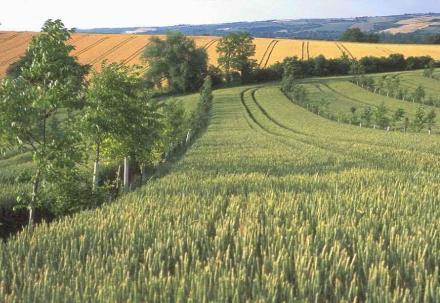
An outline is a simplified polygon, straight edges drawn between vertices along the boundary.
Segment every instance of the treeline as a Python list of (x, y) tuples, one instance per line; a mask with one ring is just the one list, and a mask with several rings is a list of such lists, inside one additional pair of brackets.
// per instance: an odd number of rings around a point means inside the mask
[[(398, 75), (385, 75), (377, 78), (370, 77), (362, 74), (360, 75), (354, 75), (352, 82), (357, 85), (372, 92), (404, 101), (409, 101), (430, 106), (440, 107), (440, 95), (435, 99), (431, 96), (427, 96), (425, 88), (422, 84), (417, 85), (417, 87), (412, 90), (407, 87), (401, 85), (400, 79)], [(426, 77), (434, 77), (428, 68), (424, 73)]]
[[(172, 37), (192, 49), (191, 53), (183, 54), (178, 71), (170, 65), (167, 74), (171, 89), (175, 91), (192, 91), (202, 89), (197, 107), (193, 115), (188, 115), (181, 104), (174, 102), (165, 102), (153, 97), (153, 92), (140, 67), (129, 67), (122, 64), (104, 62), (98, 71), (89, 71), (90, 67), (79, 64), (76, 58), (70, 55), (73, 48), (68, 42), (72, 32), (64, 27), (60, 20), (47, 20), (42, 29), (42, 33), (33, 38), (24, 57), (13, 68), (13, 72), (0, 83), (0, 151), (4, 154), (12, 150), (32, 153), (33, 167), (21, 176), (32, 186), (18, 195), (14, 209), (29, 209), (29, 226), (32, 226), (36, 209), (44, 209), (57, 216), (96, 206), (113, 199), (121, 193), (130, 189), (133, 184), (145, 182), (149, 170), (182, 151), (207, 123), (210, 105), (212, 101), (212, 82), (206, 71), (206, 53), (194, 47), (194, 42), (184, 37)], [(167, 54), (158, 54), (156, 60), (164, 62)], [(192, 60), (200, 60), (201, 64), (192, 66)], [(185, 70), (185, 66), (193, 70)]]
[(414, 118), (410, 119), (404, 109), (399, 108), (392, 112), (383, 101), (378, 107), (362, 107), (364, 108), (351, 107), (350, 112), (344, 113), (336, 113), (330, 112), (328, 108), (329, 102), (323, 98), (319, 100), (312, 100), (309, 96), (307, 90), (300, 84), (287, 80), (283, 81), (281, 90), (291, 101), (303, 107), (309, 111), (326, 118), (340, 123), (344, 123), (377, 129), (389, 131), (401, 131), (406, 132), (410, 130), (417, 132), (427, 129), (430, 135), (436, 123), (436, 114), (435, 110), (431, 110), (427, 111), (422, 105), (418, 107)]
[(254, 58), (256, 48), (253, 38), (246, 32), (235, 32), (221, 38), (218, 43), (216, 48), (219, 66), (207, 65), (208, 57), (205, 49), (196, 47), (194, 41), (177, 32), (169, 32), (164, 40), (157, 37), (153, 37), (150, 44), (146, 48), (142, 58), (149, 67), (145, 75), (148, 85), (152, 88), (165, 89), (172, 93), (184, 93), (191, 92), (197, 89), (207, 75), (211, 78), (214, 87), (261, 82), (281, 79), (283, 70), (281, 63), (267, 68), (260, 68)]
[(402, 54), (393, 54), (387, 57), (374, 57), (370, 56), (359, 59), (352, 59), (345, 55), (340, 58), (328, 59), (322, 55), (308, 60), (301, 60), (297, 57), (292, 57), (286, 58), (283, 62), (283, 69), (285, 73), (294, 73), (296, 78), (333, 76), (364, 73), (378, 73), (402, 71), (429, 68), (434, 68), (440, 65), (434, 61), (431, 57), (427, 56), (405, 58)]
[(382, 43), (423, 44), (440, 44), (440, 34), (431, 34), (433, 35), (418, 33), (420, 32), (410, 33), (396, 33), (398, 34), (383, 33), (365, 32), (358, 28), (350, 28), (345, 31), (339, 38), (340, 41), (352, 42), (373, 43)]

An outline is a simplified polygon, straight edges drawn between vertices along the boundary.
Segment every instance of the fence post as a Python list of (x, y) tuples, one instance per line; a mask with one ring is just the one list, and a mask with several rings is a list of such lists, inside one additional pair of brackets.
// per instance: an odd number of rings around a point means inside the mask
[(126, 157), (124, 159), (124, 191), (127, 192), (128, 192), (129, 186), (129, 159), (130, 158)]
[(186, 143), (187, 146), (191, 140), (192, 134), (191, 135), (192, 130), (190, 129), (187, 134), (185, 143)]

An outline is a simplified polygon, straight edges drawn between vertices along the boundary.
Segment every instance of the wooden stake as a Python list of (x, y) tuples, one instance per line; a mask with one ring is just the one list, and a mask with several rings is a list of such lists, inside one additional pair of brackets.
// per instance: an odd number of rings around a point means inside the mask
[(127, 192), (128, 192), (129, 188), (129, 159), (130, 158), (126, 157), (124, 159), (124, 191)]

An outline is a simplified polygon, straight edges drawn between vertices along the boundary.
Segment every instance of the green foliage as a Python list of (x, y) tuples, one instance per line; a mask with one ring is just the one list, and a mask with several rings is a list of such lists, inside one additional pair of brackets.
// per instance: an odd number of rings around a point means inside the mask
[(247, 33), (243, 32), (234, 32), (220, 39), (217, 45), (217, 51), (219, 55), (218, 62), (225, 72), (228, 82), (232, 82), (232, 73), (236, 72), (240, 73), (241, 80), (242, 84), (247, 82), (256, 64), (255, 60), (250, 58), (255, 55), (256, 47), (251, 36)]
[(366, 33), (361, 30), (361, 29), (354, 27), (356, 28), (351, 28), (347, 29), (341, 36), (340, 39), (341, 41), (356, 42), (357, 42), (378, 43), (380, 39), (378, 34), (373, 33)]
[[(259, 85), (219, 90), (215, 92), (210, 126), (201, 138), (167, 175), (109, 205), (37, 227), (32, 236), (24, 232), (0, 245), (0, 297), (6, 302), (77, 302), (172, 302), (176, 301), (245, 302), (438, 302), (440, 297), (438, 285), (440, 252), (438, 242), (438, 223), (440, 219), (438, 200), (440, 169), (438, 165), (439, 142), (437, 137), (413, 133), (383, 132), (336, 123), (308, 112), (290, 101), (274, 86)], [(347, 82), (354, 92), (365, 91)]]
[(193, 115), (192, 120), (192, 130), (197, 131), (207, 126), (209, 117), (209, 112), (211, 108), (213, 100), (212, 85), (212, 80), (209, 76), (205, 78), (204, 83), (201, 89), (199, 102), (196, 110)]
[(425, 114), (425, 110), (422, 105), (418, 106), (415, 116), (415, 118), (412, 125), (415, 130), (416, 131), (420, 132), (425, 126), (426, 121)]
[(160, 87), (163, 80), (167, 80), (170, 90), (176, 93), (184, 93), (199, 90), (207, 73), (207, 65), (208, 57), (205, 49), (196, 47), (195, 41), (187, 37), (180, 33), (175, 32), (171, 32), (167, 34), (165, 41), (157, 37), (152, 37), (149, 44), (144, 50), (143, 58), (149, 66), (146, 76), (146, 78)]
[(434, 109), (432, 109), (427, 113), (425, 118), (425, 122), (429, 130), (431, 131), (432, 129), (436, 124), (436, 119), (437, 115)]
[[(2, 81), (0, 89), (0, 130), (1, 146), (5, 149), (17, 148), (21, 150), (31, 149), (36, 170), (32, 179), (33, 187), (31, 201), (23, 201), (30, 209), (30, 223), (32, 223), (32, 212), (36, 206), (44, 202), (45, 190), (48, 186), (58, 186), (62, 176), (69, 172), (75, 174), (77, 164), (82, 161), (83, 153), (79, 145), (80, 137), (78, 132), (72, 127), (75, 118), (73, 111), (81, 107), (83, 103), (83, 87), (86, 68), (77, 63), (76, 59), (68, 54), (74, 48), (66, 43), (70, 37), (70, 33), (59, 20), (54, 21), (48, 20), (42, 28), (42, 34), (33, 37), (28, 49), (29, 62), (25, 62), (20, 68), (16, 78), (7, 78)], [(69, 185), (75, 187), (75, 183)]]
[(424, 70), (424, 76), (427, 78), (434, 78), (435, 68), (435, 61), (433, 60), (431, 60), (428, 64)]
[(426, 94), (424, 87), (422, 85), (418, 85), (413, 94), (413, 102), (417, 102), (419, 103), (425, 98)]

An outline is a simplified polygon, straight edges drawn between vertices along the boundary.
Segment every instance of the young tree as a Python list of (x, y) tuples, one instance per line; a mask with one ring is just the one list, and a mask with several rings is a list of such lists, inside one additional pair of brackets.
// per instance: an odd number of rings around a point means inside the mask
[(200, 93), (200, 96), (197, 108), (193, 114), (191, 118), (191, 122), (192, 124), (187, 136), (187, 143), (192, 140), (192, 135), (197, 131), (205, 127), (208, 123), (209, 115), (209, 111), (211, 107), (213, 99), (212, 88), (212, 81), (210, 77), (206, 77)]
[(169, 87), (171, 91), (180, 93), (185, 92), (195, 91), (200, 88), (207, 73), (207, 64), (208, 58), (205, 48), (198, 48), (193, 40), (180, 33), (175, 32), (171, 32), (167, 34), (165, 41), (157, 37), (152, 37), (149, 44), (144, 50), (143, 58), (149, 66), (148, 72), (146, 74), (147, 79), (153, 82), (160, 87), (162, 80), (167, 80)]
[(434, 78), (435, 66), (435, 61), (433, 60), (431, 60), (428, 64), (424, 70), (424, 77), (430, 78)]
[[(41, 34), (33, 37), (28, 48), (29, 60), (23, 63), (17, 72), (16, 78), (6, 79), (1, 83), (0, 92), (0, 135), (2, 147), (12, 147), (31, 150), (36, 169), (32, 181), (32, 189), (31, 198), (28, 204), (29, 214), (29, 226), (32, 227), (34, 212), (35, 207), (40, 203), (41, 188), (48, 183), (57, 183), (66, 172), (73, 171), (77, 163), (82, 157), (82, 151), (78, 148), (79, 137), (77, 131), (72, 128), (73, 110), (82, 107), (82, 90), (87, 69), (79, 64), (74, 57), (69, 55), (74, 48), (66, 43), (70, 37), (71, 31), (67, 30), (60, 20), (47, 20), (43, 27)], [(63, 118), (58, 117), (61, 110), (63, 114)]]
[(428, 131), (430, 135), (432, 131), (432, 129), (436, 123), (436, 119), (437, 115), (434, 109), (430, 110), (432, 111), (429, 111), (425, 118), (425, 122), (428, 128)]
[(165, 155), (165, 160), (167, 160), (169, 155), (178, 148), (180, 143), (183, 141), (184, 137), (187, 133), (188, 129), (190, 129), (189, 118), (187, 117), (185, 109), (181, 102), (174, 101), (167, 102), (162, 106), (161, 111), (163, 118), (163, 126), (159, 144), (157, 146), (157, 150), (161, 155)]
[(358, 117), (357, 119), (356, 111), (357, 113), (357, 108), (353, 106), (353, 107), (350, 108), (351, 116), (351, 123), (353, 124), (357, 123)]
[(359, 61), (353, 60), (350, 67), (350, 75), (353, 75), (353, 82), (359, 85), (363, 76), (365, 75), (365, 67), (358, 62)]
[(251, 59), (255, 54), (256, 47), (250, 34), (243, 32), (235, 32), (224, 37), (218, 42), (217, 49), (219, 55), (218, 64), (225, 70), (227, 81), (231, 83), (231, 73), (234, 71), (239, 72), (241, 77), (242, 82), (244, 82), (250, 74), (256, 63), (255, 59)]
[(424, 87), (422, 85), (418, 85), (418, 86), (415, 90), (413, 94), (413, 102), (420, 102), (425, 98), (426, 94)]
[(420, 132), (425, 126), (426, 122), (425, 111), (424, 107), (420, 105), (417, 109), (413, 123), (413, 127), (415, 131)]
[(129, 157), (139, 164), (142, 169), (150, 161), (150, 157), (161, 128), (160, 120), (161, 116), (158, 113), (158, 105), (150, 101), (145, 91), (141, 77), (136, 71), (122, 64), (109, 64), (103, 63), (100, 73), (94, 71), (87, 93), (87, 102), (83, 113), (82, 124), (89, 140), (92, 144), (95, 155), (94, 160), (93, 185), (95, 189), (99, 184), (99, 173), (100, 161), (103, 153), (109, 157), (120, 159)]
[(373, 112), (371, 108), (372, 107), (366, 107), (362, 113), (361, 115), (361, 119), (365, 124), (368, 127), (371, 123), (371, 121), (373, 116)]
[(398, 108), (394, 113), (391, 119), (392, 125), (394, 127), (396, 127), (398, 122), (399, 122), (404, 118), (405, 114), (405, 113), (404, 109), (400, 108)]
[(383, 129), (389, 126), (389, 119), (387, 115), (388, 111), (388, 110), (384, 102), (382, 102), (376, 109), (374, 113), (375, 119), (376, 124), (381, 128)]
[(407, 131), (410, 126), (410, 121), (408, 117), (405, 117), (404, 122), (404, 132), (408, 132)]

